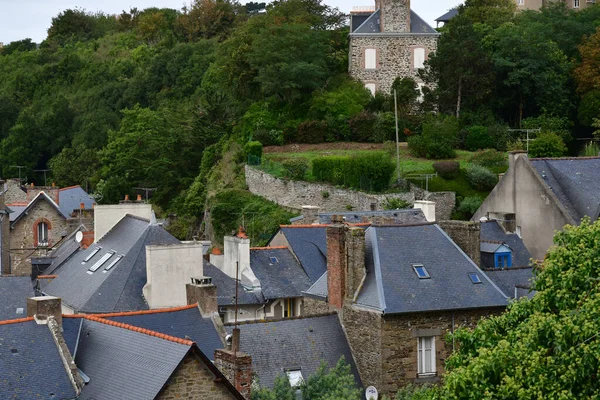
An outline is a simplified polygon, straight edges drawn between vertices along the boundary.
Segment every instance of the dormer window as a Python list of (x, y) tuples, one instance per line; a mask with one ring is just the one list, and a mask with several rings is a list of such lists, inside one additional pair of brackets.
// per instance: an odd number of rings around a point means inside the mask
[(413, 68), (416, 69), (420, 69), (424, 68), (424, 64), (426, 57), (426, 49), (422, 47), (415, 47), (413, 51)]

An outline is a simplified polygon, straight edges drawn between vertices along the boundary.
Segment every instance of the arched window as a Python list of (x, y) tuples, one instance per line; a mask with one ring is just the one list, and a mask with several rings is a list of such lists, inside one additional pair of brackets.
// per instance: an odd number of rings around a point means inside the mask
[(37, 226), (37, 241), (36, 246), (40, 247), (41, 246), (43, 247), (48, 246), (49, 242), (49, 227), (47, 223), (45, 222), (39, 222)]

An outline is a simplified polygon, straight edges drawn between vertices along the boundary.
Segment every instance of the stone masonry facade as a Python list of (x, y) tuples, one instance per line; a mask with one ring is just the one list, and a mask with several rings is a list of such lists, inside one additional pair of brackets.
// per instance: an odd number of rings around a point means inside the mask
[[(399, 77), (411, 77), (418, 83), (423, 81), (418, 77), (419, 69), (414, 69), (414, 48), (424, 48), (426, 57), (431, 53), (436, 51), (438, 36), (433, 34), (408, 34), (382, 33), (380, 34), (352, 34), (350, 38), (350, 61), (349, 72), (352, 77), (366, 83), (375, 83), (377, 91), (389, 94), (394, 80)], [(378, 64), (376, 69), (365, 69), (364, 62), (366, 49), (376, 49)]]
[(192, 399), (215, 400), (227, 400), (236, 398), (228, 391), (224, 385), (216, 381), (214, 375), (198, 357), (191, 352), (186, 357), (160, 393), (157, 397), (157, 400), (173, 400)]
[(381, 9), (382, 32), (403, 32), (407, 33), (410, 32), (410, 0), (375, 0), (376, 9)]

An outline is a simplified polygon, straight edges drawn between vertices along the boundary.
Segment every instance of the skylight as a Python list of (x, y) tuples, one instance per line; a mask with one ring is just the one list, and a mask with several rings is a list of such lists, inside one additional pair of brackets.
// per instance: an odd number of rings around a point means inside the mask
[(291, 387), (296, 387), (301, 385), (304, 381), (301, 370), (288, 370), (286, 372)]
[(105, 273), (115, 266), (124, 256), (125, 255), (119, 255), (116, 259), (111, 262), (104, 270), (103, 273)]
[(272, 263), (278, 263), (278, 259), (275, 257), (270, 257), (271, 264)]
[(110, 251), (104, 255), (94, 264), (89, 269), (89, 271), (93, 273), (94, 272), (98, 270), (102, 265), (112, 257), (115, 253), (114, 251)]
[(82, 263), (83, 264), (85, 264), (87, 262), (97, 254), (101, 249), (101, 247), (97, 247), (86, 257)]
[(482, 282), (477, 273), (470, 273), (469, 276), (473, 284), (478, 284), (482, 283)]
[(413, 268), (419, 279), (427, 279), (431, 277), (425, 267), (421, 264), (412, 264)]

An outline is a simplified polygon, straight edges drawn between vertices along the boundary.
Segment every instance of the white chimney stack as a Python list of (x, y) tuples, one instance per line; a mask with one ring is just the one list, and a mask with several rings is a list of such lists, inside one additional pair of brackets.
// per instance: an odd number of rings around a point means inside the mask
[(436, 216), (435, 212), (436, 212), (435, 202), (420, 200), (414, 202), (414, 208), (417, 209), (421, 209), (424, 214), (427, 221), (430, 222), (435, 222), (436, 220)]

